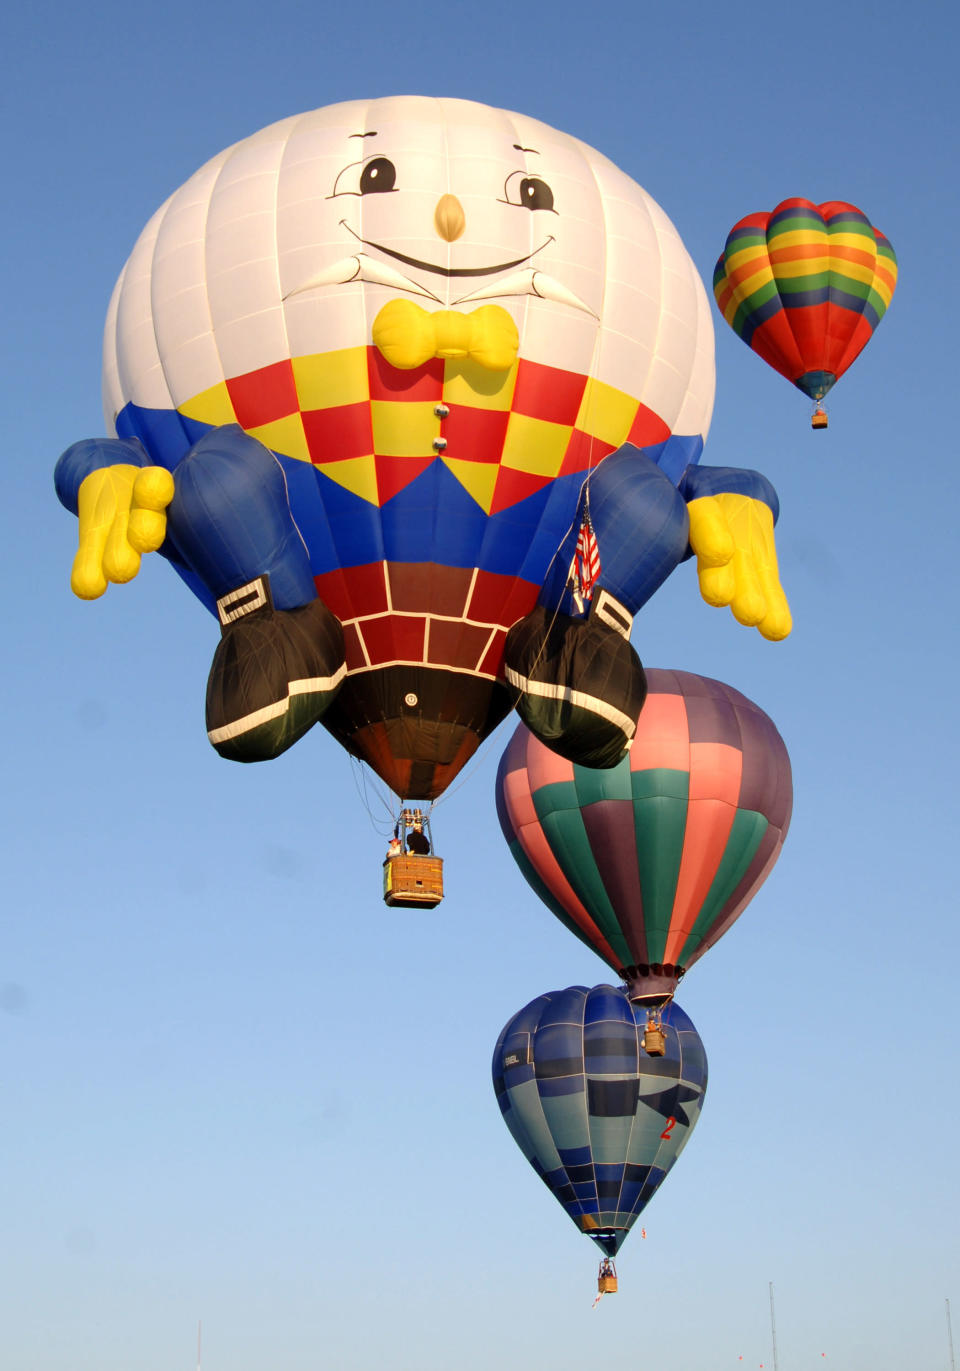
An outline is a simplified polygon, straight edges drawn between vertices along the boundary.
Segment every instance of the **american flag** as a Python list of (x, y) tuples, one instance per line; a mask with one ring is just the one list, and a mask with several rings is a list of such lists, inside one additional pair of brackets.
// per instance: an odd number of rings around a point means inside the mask
[(598, 543), (588, 512), (586, 512), (579, 531), (575, 554), (575, 575), (580, 596), (585, 600), (590, 600), (595, 583), (601, 574), (601, 566)]

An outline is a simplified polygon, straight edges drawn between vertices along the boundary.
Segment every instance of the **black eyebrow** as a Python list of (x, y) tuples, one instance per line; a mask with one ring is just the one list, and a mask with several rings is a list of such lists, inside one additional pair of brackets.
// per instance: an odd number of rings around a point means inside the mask
[(373, 136), (377, 136), (378, 131), (374, 131), (352, 134), (348, 137), (355, 138), (364, 138)]
[(513, 146), (514, 149), (525, 153), (533, 153), (540, 156), (538, 149), (529, 148), (515, 143)]

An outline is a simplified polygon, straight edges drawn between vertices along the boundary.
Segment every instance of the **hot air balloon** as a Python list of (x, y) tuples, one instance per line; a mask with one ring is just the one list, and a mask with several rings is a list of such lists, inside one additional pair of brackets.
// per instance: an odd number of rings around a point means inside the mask
[(611, 770), (583, 768), (560, 758), (519, 725), (504, 752), (497, 777), (497, 804), (502, 830), (527, 881), (567, 928), (594, 950), (628, 983), (631, 1000), (652, 1005), (668, 1001), (681, 977), (730, 927), (766, 878), (779, 855), (793, 808), (791, 770), (785, 744), (768, 716), (739, 692), (716, 680), (681, 671), (649, 670), (647, 699), (628, 756)]
[(591, 989), (579, 985), (541, 995), (512, 1017), (501, 1033), (493, 1056), (493, 1085), (504, 1120), (523, 1154), (581, 1231), (612, 1258), (678, 1158), (698, 1118), (707, 1082), (707, 1062), (703, 1045), (691, 1020), (675, 1001), (663, 1010), (664, 1055), (650, 1058), (642, 1047), (645, 1013), (632, 1004), (621, 989), (599, 984)]
[[(246, 762), (274, 757), (319, 721), (400, 796), (428, 800), (439, 794), (516, 701), (543, 736), (560, 740), (579, 761), (615, 762), (628, 743), (643, 693), (642, 667), (628, 640), (633, 615), (690, 549), (687, 504), (719, 501), (728, 490), (763, 506), (768, 523), (777, 498), (759, 475), (698, 467), (714, 397), (713, 334), (705, 291), (676, 231), (650, 196), (597, 152), (537, 121), (463, 100), (400, 97), (334, 105), (280, 121), (215, 156), (161, 206), (139, 237), (111, 298), (104, 339), (104, 406), (111, 437), (74, 444), (56, 466), (57, 495), (81, 520), (72, 587), (85, 599), (135, 575), (142, 552), (158, 549), (219, 620), (222, 635), (207, 690), (207, 734), (221, 755)], [(542, 654), (544, 615), (583, 651)], [(572, 573), (581, 530), (590, 528), (599, 554)], [(749, 619), (771, 638), (785, 634), (783, 614)], [(507, 633), (533, 618), (534, 637), (518, 628), (511, 672)]]
[(821, 401), (866, 345), (888, 307), (897, 282), (897, 259), (892, 246), (857, 207), (839, 200), (817, 205), (801, 197), (783, 200), (772, 212), (748, 215), (731, 229), (714, 274), (714, 293), (722, 315), (740, 338), (770, 365), (815, 401), (813, 428), (824, 428), (828, 422)]

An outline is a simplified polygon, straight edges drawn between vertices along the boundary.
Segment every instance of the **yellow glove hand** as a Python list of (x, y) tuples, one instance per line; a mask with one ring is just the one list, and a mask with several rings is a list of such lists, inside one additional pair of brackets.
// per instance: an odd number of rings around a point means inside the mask
[(719, 607), (729, 605), (739, 623), (757, 627), (762, 636), (771, 640), (782, 640), (791, 632), (792, 619), (787, 601), (779, 581), (772, 512), (763, 501), (735, 493), (721, 493), (694, 499), (688, 504), (690, 545), (697, 558), (698, 574), (701, 595), (708, 604)]
[(171, 473), (163, 467), (140, 467), (123, 464), (92, 471), (83, 481), (78, 492), (79, 546), (73, 565), (70, 588), (82, 599), (96, 599), (106, 591), (108, 582), (121, 583), (131, 580), (138, 573), (142, 553), (159, 549), (166, 534), (166, 508), (173, 497), (174, 483)]

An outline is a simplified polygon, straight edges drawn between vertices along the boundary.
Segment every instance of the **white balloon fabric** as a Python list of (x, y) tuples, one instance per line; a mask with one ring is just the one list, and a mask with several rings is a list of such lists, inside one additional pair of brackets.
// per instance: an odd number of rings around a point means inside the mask
[[(517, 323), (522, 360), (590, 377), (597, 438), (619, 447), (636, 418), (635, 400), (654, 413), (670, 433), (706, 437), (714, 395), (713, 330), (705, 289), (672, 223), (646, 192), (588, 145), (524, 116), (457, 99), (397, 97), (338, 104), (280, 121), (218, 154), (167, 200), (144, 229), (118, 282), (109, 312), (104, 348), (104, 403), (109, 425), (128, 404), (147, 409), (175, 409), (209, 424), (235, 418), (221, 390), (225, 383), (294, 358), (297, 397), (307, 413), (319, 406), (308, 358), (369, 345), (373, 321), (382, 306), (401, 293), (435, 310), (496, 301)], [(308, 459), (309, 445), (295, 414), (243, 425), (289, 457)], [(460, 207), (455, 229), (437, 227), (443, 201)]]

